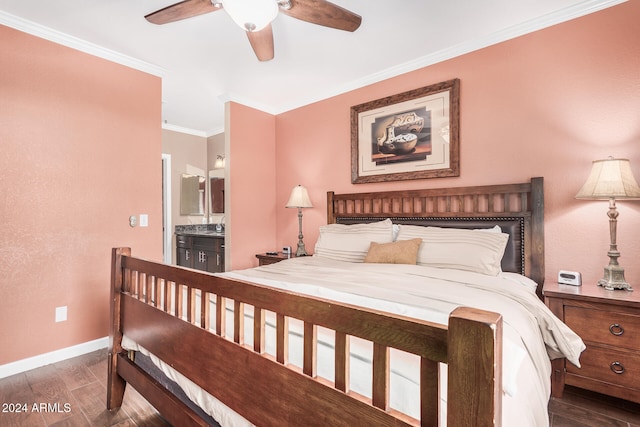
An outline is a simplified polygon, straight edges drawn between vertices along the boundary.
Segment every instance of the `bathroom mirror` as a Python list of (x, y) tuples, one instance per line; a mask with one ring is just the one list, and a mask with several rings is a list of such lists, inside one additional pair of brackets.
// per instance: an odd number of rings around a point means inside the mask
[(205, 177), (197, 175), (183, 174), (181, 178), (180, 209), (180, 215), (204, 215), (205, 201), (205, 192), (206, 182)]
[(213, 213), (224, 213), (224, 178), (210, 177), (210, 203), (211, 201), (210, 212)]

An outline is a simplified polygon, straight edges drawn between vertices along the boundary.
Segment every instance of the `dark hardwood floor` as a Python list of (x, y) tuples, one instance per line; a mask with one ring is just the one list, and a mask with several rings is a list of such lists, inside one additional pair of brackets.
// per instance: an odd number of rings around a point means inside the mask
[(567, 386), (562, 399), (552, 398), (549, 404), (549, 414), (552, 427), (579, 427), (583, 426), (596, 427), (640, 427), (640, 405), (631, 402)]
[[(111, 412), (106, 410), (107, 353), (105, 349), (8, 377), (0, 380), (0, 427), (23, 427), (102, 426), (106, 427), (147, 426), (169, 426), (154, 408), (132, 388), (127, 388), (123, 405), (118, 411)], [(577, 427), (581, 426), (604, 427), (640, 427), (640, 405), (568, 387), (562, 399), (552, 399), (549, 405), (549, 415), (552, 427)]]
[(130, 386), (126, 390), (123, 405), (118, 411), (109, 412), (106, 408), (107, 352), (105, 349), (8, 377), (0, 380), (0, 427), (17, 426), (37, 427), (41, 426), (58, 427), (67, 426), (71, 427), (82, 426), (126, 427), (131, 426), (169, 426), (149, 403)]

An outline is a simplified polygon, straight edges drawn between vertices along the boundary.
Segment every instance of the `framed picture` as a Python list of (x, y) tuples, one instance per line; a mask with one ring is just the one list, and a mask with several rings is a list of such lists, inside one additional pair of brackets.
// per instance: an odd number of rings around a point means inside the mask
[(351, 107), (351, 141), (352, 183), (363, 183), (459, 176), (459, 78), (443, 82)]

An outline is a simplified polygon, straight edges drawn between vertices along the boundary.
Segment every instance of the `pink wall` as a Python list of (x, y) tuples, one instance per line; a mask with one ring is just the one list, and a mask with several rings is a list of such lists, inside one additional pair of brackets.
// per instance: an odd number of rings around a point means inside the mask
[[(307, 249), (313, 249), (319, 225), (326, 223), (326, 191), (353, 192), (476, 185), (527, 181), (534, 176), (545, 177), (546, 217), (546, 280), (555, 280), (559, 269), (581, 270), (586, 282), (597, 281), (606, 263), (609, 238), (606, 202), (575, 201), (574, 196), (588, 175), (592, 161), (610, 156), (630, 158), (636, 178), (640, 179), (640, 38), (640, 2), (634, 1), (521, 37), (279, 115), (276, 121), (277, 143), (276, 206), (284, 206), (293, 185), (302, 184), (308, 187), (314, 207), (304, 211), (304, 232)], [(387, 183), (352, 185), (350, 179), (350, 106), (457, 77), (461, 79), (461, 177)], [(640, 202), (619, 202), (618, 241), (627, 280), (640, 288)], [(297, 234), (296, 217), (280, 208), (277, 218), (277, 241), (279, 246), (295, 243)]]
[[(0, 121), (0, 145), (0, 221), (3, 225), (0, 239), (0, 365), (107, 336), (109, 332), (110, 251), (113, 246), (131, 246), (134, 254), (157, 260), (162, 258), (161, 200), (161, 83), (159, 78), (46, 41), (0, 25)], [(149, 228), (129, 228), (128, 217), (144, 213), (149, 215)], [(68, 306), (68, 321), (55, 324), (55, 309), (59, 306)]]
[(258, 264), (254, 254), (275, 249), (276, 218), (275, 193), (276, 174), (275, 165), (275, 116), (235, 103), (230, 101), (227, 105), (227, 137), (231, 142), (226, 149), (226, 164), (229, 193), (229, 202), (225, 208), (226, 224), (226, 234), (225, 243), (229, 245), (227, 267), (233, 269), (249, 268)]

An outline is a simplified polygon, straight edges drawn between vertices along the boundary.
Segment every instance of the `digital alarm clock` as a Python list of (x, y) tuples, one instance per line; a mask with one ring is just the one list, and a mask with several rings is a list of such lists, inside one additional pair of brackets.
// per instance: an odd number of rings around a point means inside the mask
[(558, 274), (558, 284), (564, 284), (576, 286), (581, 286), (581, 274), (578, 272), (567, 271), (561, 270)]

